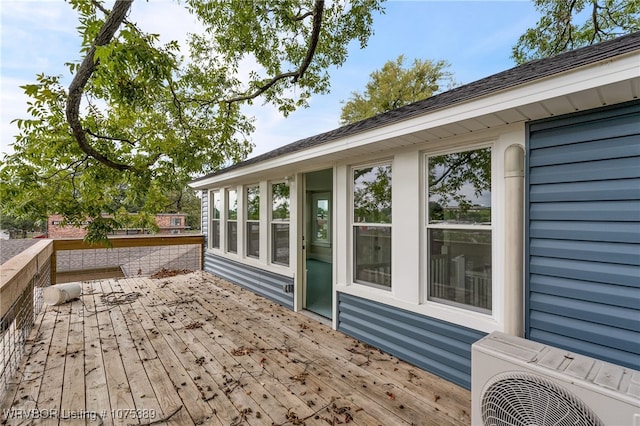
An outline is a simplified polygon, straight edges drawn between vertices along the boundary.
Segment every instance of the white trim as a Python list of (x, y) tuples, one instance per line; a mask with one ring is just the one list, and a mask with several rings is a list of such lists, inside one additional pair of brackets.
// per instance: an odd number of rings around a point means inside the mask
[(260, 256), (258, 260), (262, 265), (268, 264), (269, 253), (270, 249), (269, 236), (269, 210), (270, 206), (269, 189), (269, 183), (265, 179), (259, 182), (260, 190), (260, 227), (261, 231), (260, 236)]
[[(330, 192), (315, 192), (311, 194), (311, 210), (310, 214), (311, 224), (310, 223), (311, 231), (311, 241), (307, 241), (306, 244), (322, 247), (331, 247), (332, 213), (332, 202)], [(322, 199), (328, 201), (327, 222), (327, 236), (325, 240), (321, 240), (317, 239), (317, 209), (318, 211), (317, 201)]]
[[(292, 249), (292, 238), (296, 232), (292, 232), (292, 218), (294, 205), (292, 201), (293, 186), (291, 181), (282, 179), (278, 180), (268, 181), (268, 189), (269, 187), (268, 196), (269, 205), (268, 216), (268, 222), (269, 248), (267, 258), (267, 264), (270, 265), (280, 267), (284, 267), (288, 269), (292, 269), (292, 260), (296, 260), (297, 256), (293, 255), (294, 251)], [(289, 227), (289, 261), (288, 265), (281, 264), (273, 261), (273, 224), (287, 224)], [(290, 188), (289, 195), (289, 221), (278, 221), (274, 222), (273, 217), (273, 186), (278, 184), (284, 184)]]
[[(260, 250), (261, 246), (260, 241), (262, 238), (263, 231), (261, 225), (261, 218), (263, 214), (261, 209), (262, 197), (260, 182), (253, 184), (248, 184), (243, 186), (244, 214), (243, 227), (244, 232), (243, 245), (243, 259), (251, 259), (260, 260), (262, 255)], [(248, 254), (247, 227), (248, 223), (258, 223), (259, 232), (258, 253), (258, 257), (251, 256)], [(248, 213), (247, 209), (249, 204), (248, 199), (248, 188), (258, 188), (258, 195), (259, 201), (258, 210), (259, 217), (257, 220), (253, 219), (248, 219)]]
[(263, 270), (292, 278), (296, 277), (292, 269), (288, 267), (276, 264), (266, 264), (257, 259), (248, 257), (240, 258), (232, 253), (231, 254), (225, 253), (220, 250), (214, 249), (207, 249), (205, 254), (209, 254), (237, 262)]
[[(393, 211), (398, 212), (401, 206), (411, 214), (394, 214), (392, 220), (393, 231), (392, 248), (392, 291), (352, 282), (352, 257), (353, 249), (350, 232), (352, 224), (352, 167), (349, 163), (336, 166), (336, 194), (334, 198), (336, 243), (334, 254), (336, 282), (333, 290), (371, 300), (458, 325), (485, 332), (500, 331), (504, 330), (504, 280), (501, 275), (504, 268), (504, 217), (501, 207), (505, 202), (502, 159), (505, 150), (514, 143), (525, 144), (524, 124), (506, 126), (499, 132), (482, 132), (475, 138), (469, 135), (447, 139), (445, 148), (427, 143), (417, 146), (412, 150), (399, 150), (392, 160), (393, 180)], [(425, 300), (426, 270), (424, 263), (426, 248), (425, 202), (426, 194), (426, 156), (481, 148), (492, 147), (492, 186), (491, 191), (492, 203), (492, 276), (493, 290), (492, 313), (488, 314)], [(407, 202), (398, 205), (396, 195)], [(452, 229), (461, 228), (456, 225), (448, 225)]]
[[(423, 165), (423, 186), (425, 190), (421, 193), (420, 202), (424, 211), (421, 220), (421, 253), (425, 256), (421, 258), (421, 296), (420, 303), (440, 314), (439, 318), (455, 324), (461, 312), (465, 312), (465, 316), (475, 317), (480, 320), (488, 318), (492, 318), (497, 322), (495, 315), (496, 294), (504, 293), (497, 287), (503, 285), (504, 281), (499, 279), (496, 264), (502, 265), (501, 259), (496, 258), (496, 245), (501, 241), (496, 238), (496, 232), (497, 225), (495, 208), (497, 200), (501, 198), (497, 191), (500, 186), (496, 179), (497, 161), (501, 158), (497, 154), (498, 149), (496, 141), (490, 143), (474, 144), (454, 149), (440, 150), (431, 150), (423, 153), (422, 157)], [(492, 306), (491, 313), (477, 312), (470, 307), (458, 306), (428, 299), (430, 253), (429, 246), (429, 229), (458, 230), (474, 230), (491, 232), (491, 268)], [(430, 158), (448, 154), (475, 150), (489, 148), (491, 152), (491, 225), (455, 224), (430, 224), (426, 206), (429, 202), (428, 163)], [(456, 312), (455, 316), (449, 317), (449, 312)]]
[(497, 331), (502, 329), (502, 325), (490, 316), (446, 305), (440, 305), (436, 306), (424, 304), (418, 305), (396, 298), (387, 291), (379, 290), (371, 287), (361, 286), (345, 286), (341, 284), (336, 286), (336, 291), (385, 304), (394, 307), (402, 309), (428, 317), (442, 320), (449, 323), (485, 332)]
[[(393, 262), (393, 199), (391, 209), (391, 223), (382, 223), (354, 222), (354, 214), (355, 216), (354, 205), (355, 201), (354, 194), (355, 190), (354, 183), (354, 174), (355, 170), (384, 166), (389, 166), (391, 169), (391, 190), (393, 196), (393, 172), (394, 168), (393, 163), (393, 158), (387, 157), (379, 160), (349, 165), (349, 196), (348, 222), (349, 226), (348, 237), (349, 244), (350, 276), (347, 282), (355, 286), (364, 286), (367, 288), (378, 289), (387, 292), (393, 292), (393, 270), (394, 272)], [(355, 280), (355, 267), (354, 250), (355, 246), (354, 237), (354, 230), (356, 226), (359, 227), (383, 227), (391, 229), (391, 281), (389, 287), (375, 283), (365, 282), (360, 282)]]
[[(224, 251), (227, 255), (234, 256), (241, 259), (240, 245), (240, 233), (238, 228), (240, 204), (238, 194), (238, 185), (225, 188), (224, 216), (225, 238), (224, 247)], [(229, 223), (233, 222), (237, 223), (236, 224), (236, 252), (229, 251), (229, 242), (228, 238), (229, 236), (228, 229)], [(234, 220), (229, 219), (229, 213), (230, 201), (229, 196), (232, 191), (236, 192), (235, 193), (236, 201), (236, 219)]]

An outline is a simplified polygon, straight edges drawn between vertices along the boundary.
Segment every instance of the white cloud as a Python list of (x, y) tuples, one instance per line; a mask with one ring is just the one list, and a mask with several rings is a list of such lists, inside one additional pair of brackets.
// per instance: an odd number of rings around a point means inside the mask
[(18, 87), (28, 82), (15, 79), (9, 79), (3, 78), (0, 84), (2, 96), (0, 111), (0, 116), (2, 120), (2, 125), (0, 129), (0, 153), (8, 153), (13, 150), (9, 145), (14, 142), (14, 136), (18, 134), (18, 129), (16, 124), (9, 123), (14, 119), (19, 118), (27, 118), (26, 109), (26, 103), (27, 99), (22, 90)]
[(130, 13), (130, 20), (137, 23), (143, 31), (160, 35), (160, 40), (163, 44), (174, 40), (178, 42), (183, 50), (183, 55), (187, 53), (186, 49), (187, 33), (197, 33), (201, 31), (202, 27), (193, 16), (190, 15), (185, 6), (174, 2), (164, 1), (142, 2), (138, 1), (133, 3)]

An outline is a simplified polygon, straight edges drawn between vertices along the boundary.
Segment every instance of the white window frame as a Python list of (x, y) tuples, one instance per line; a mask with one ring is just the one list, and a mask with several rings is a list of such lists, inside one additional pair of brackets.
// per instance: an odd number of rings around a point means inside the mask
[[(291, 190), (289, 194), (289, 219), (286, 221), (280, 219), (276, 220), (273, 219), (273, 186), (277, 184), (285, 184), (286, 186), (290, 186), (289, 182), (285, 180), (268, 181), (269, 196), (268, 199), (269, 210), (268, 215), (269, 220), (268, 231), (269, 237), (268, 264), (281, 268), (290, 268), (292, 255), (291, 248), (291, 237), (292, 229), (291, 225), (292, 205), (292, 201)], [(289, 228), (289, 260), (288, 264), (281, 263), (274, 260), (274, 250), (275, 236), (273, 230), (275, 224), (281, 225), (286, 224)]]
[[(219, 189), (216, 189), (209, 192), (209, 232), (209, 248), (215, 250), (222, 250), (222, 236), (221, 232), (223, 211), (222, 206), (223, 201), (222, 196), (223, 190)], [(218, 247), (214, 247), (213, 243), (214, 241), (213, 235), (214, 229), (213, 222), (216, 221), (218, 226)], [(215, 205), (215, 195), (218, 195), (220, 197), (219, 216), (217, 219), (214, 217)]]
[[(496, 210), (498, 196), (497, 192), (501, 189), (497, 187), (498, 177), (496, 168), (497, 154), (497, 147), (495, 143), (484, 143), (480, 144), (466, 145), (442, 151), (430, 151), (423, 154), (423, 165), (422, 169), (423, 187), (421, 198), (421, 207), (424, 212), (422, 216), (422, 261), (423, 265), (422, 282), (422, 301), (429, 309), (437, 310), (443, 313), (439, 318), (455, 323), (459, 322), (455, 319), (455, 312), (464, 313), (465, 316), (475, 316), (485, 318), (495, 317), (496, 311), (496, 295), (500, 295), (503, 291), (497, 291), (496, 271), (501, 270), (502, 262), (498, 261), (497, 251), (498, 231), (497, 222), (501, 217)], [(429, 299), (430, 261), (431, 257), (429, 243), (429, 229), (460, 230), (485, 230), (491, 232), (491, 241), (492, 271), (491, 275), (493, 304), (491, 312), (480, 311), (469, 306)], [(488, 147), (491, 151), (491, 225), (470, 225), (442, 224), (430, 225), (429, 220), (429, 178), (428, 174), (430, 158), (454, 153), (484, 149)]]
[(249, 204), (249, 188), (257, 188), (258, 194), (260, 200), (262, 195), (260, 189), (260, 183), (250, 185), (246, 185), (244, 188), (244, 206), (245, 210), (244, 231), (245, 235), (244, 242), (245, 246), (244, 253), (247, 258), (256, 259), (260, 259), (261, 252), (260, 247), (260, 241), (258, 241), (258, 256), (256, 256), (249, 254), (249, 245), (248, 238), (250, 237), (250, 233), (248, 228), (248, 224), (258, 224), (258, 229), (259, 239), (262, 239), (261, 221), (260, 219), (262, 215), (261, 206), (260, 202), (258, 205), (258, 219), (250, 219), (248, 210)]
[[(324, 247), (331, 247), (332, 225), (332, 207), (331, 192), (321, 192), (315, 193), (315, 192), (311, 194), (312, 212), (312, 230), (311, 241), (312, 245)], [(318, 239), (317, 236), (317, 204), (318, 200), (328, 200), (327, 221), (327, 239)]]
[[(386, 286), (374, 283), (363, 281), (357, 281), (355, 278), (355, 270), (356, 266), (355, 251), (356, 243), (354, 235), (356, 226), (361, 227), (370, 226), (379, 227), (383, 227), (391, 229), (391, 239), (393, 239), (393, 204), (392, 207), (392, 215), (390, 223), (382, 223), (354, 222), (355, 213), (354, 209), (355, 199), (354, 174), (355, 170), (380, 166), (387, 166), (391, 167), (391, 172), (393, 176), (393, 159), (384, 159), (350, 166), (348, 175), (349, 183), (349, 217), (348, 221), (349, 225), (349, 255), (350, 263), (349, 281), (351, 285), (359, 286), (381, 290), (386, 293), (391, 293), (393, 290), (393, 264), (391, 271), (390, 285)], [(393, 250), (393, 241), (391, 242), (391, 250)], [(391, 263), (393, 260), (393, 252), (391, 254)], [(393, 190), (393, 177), (392, 178), (392, 192)]]
[[(239, 254), (239, 250), (240, 246), (239, 242), (240, 232), (238, 228), (239, 210), (240, 205), (239, 201), (238, 192), (239, 192), (237, 187), (233, 187), (231, 188), (226, 188), (225, 191), (224, 210), (225, 242), (225, 253), (236, 256)], [(236, 223), (236, 251), (231, 251), (229, 248), (229, 239), (231, 235), (229, 231), (229, 223)], [(236, 205), (235, 209), (236, 213), (236, 220), (229, 219), (230, 205), (230, 201), (229, 196), (232, 191), (235, 192), (235, 197)]]

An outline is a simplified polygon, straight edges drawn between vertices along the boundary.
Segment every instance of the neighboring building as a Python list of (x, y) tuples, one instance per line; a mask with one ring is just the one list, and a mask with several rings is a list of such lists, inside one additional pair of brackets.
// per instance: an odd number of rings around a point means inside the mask
[[(308, 310), (331, 319), (334, 328), (465, 387), (470, 388), (471, 345), (489, 332), (502, 331), (634, 369), (640, 369), (640, 68), (640, 33), (523, 65), (378, 116), (298, 141), (193, 181), (190, 186), (203, 192), (202, 229), (207, 239), (205, 269), (297, 311)], [(462, 164), (486, 165), (474, 173), (460, 174)]]
[[(62, 215), (50, 215), (48, 218), (48, 238), (83, 238), (86, 234), (86, 230), (82, 227), (76, 227), (62, 224), (64, 219)], [(176, 213), (172, 214), (157, 214), (155, 219), (159, 229), (159, 233), (164, 234), (180, 234), (186, 232), (189, 228), (186, 223), (186, 214)], [(114, 231), (114, 235), (136, 235), (148, 233), (148, 230), (140, 228), (128, 228)]]
[(159, 228), (159, 233), (181, 234), (190, 228), (186, 225), (186, 214), (177, 214), (170, 213), (166, 214), (156, 214), (156, 223)]

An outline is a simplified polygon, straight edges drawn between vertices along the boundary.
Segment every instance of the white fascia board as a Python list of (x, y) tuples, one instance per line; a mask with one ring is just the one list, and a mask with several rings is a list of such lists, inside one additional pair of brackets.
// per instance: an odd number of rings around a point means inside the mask
[(213, 187), (222, 182), (229, 181), (275, 168), (282, 167), (324, 156), (417, 132), (422, 131), (481, 116), (519, 107), (570, 94), (640, 77), (640, 51), (594, 63), (500, 91), (415, 117), (355, 134), (316, 146), (243, 167), (200, 181), (189, 184), (193, 189), (204, 189)]

